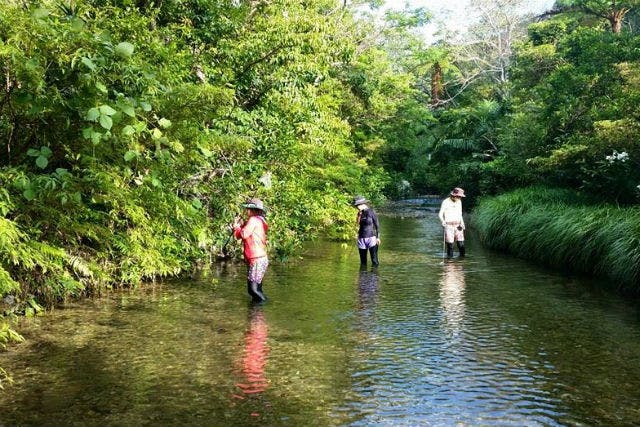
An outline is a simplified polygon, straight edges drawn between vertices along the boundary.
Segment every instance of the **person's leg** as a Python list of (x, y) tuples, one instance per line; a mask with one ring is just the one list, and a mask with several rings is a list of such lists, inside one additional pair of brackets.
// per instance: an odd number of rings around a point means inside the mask
[(358, 248), (360, 258), (360, 262), (361, 266), (366, 266), (367, 264), (367, 258), (368, 252), (366, 248), (362, 249), (363, 248)]
[(447, 258), (452, 258), (453, 256), (453, 243), (447, 242), (446, 243)]
[(453, 256), (453, 245), (455, 238), (455, 229), (453, 225), (447, 224), (445, 227), (445, 238), (447, 254), (447, 258), (452, 258)]
[(454, 238), (457, 244), (458, 250), (459, 250), (459, 254), (460, 258), (465, 256), (464, 235), (464, 231), (461, 226), (460, 228), (455, 228), (455, 233)]
[(254, 291), (254, 282), (251, 280), (247, 280), (247, 292), (252, 299), (252, 300), (256, 300), (254, 299), (258, 298), (255, 292)]
[(369, 250), (371, 258), (372, 264), (373, 266), (377, 266), (379, 265), (378, 256), (378, 250), (379, 246), (377, 245), (370, 247)]
[(250, 281), (251, 290), (252, 294), (252, 301), (255, 302), (262, 302), (266, 300), (266, 298), (263, 293), (259, 291), (259, 283), (254, 281)]
[(248, 276), (248, 288), (249, 294), (254, 302), (262, 302), (266, 300), (266, 298), (262, 291), (262, 281), (268, 265), (268, 261), (266, 257), (251, 260)]

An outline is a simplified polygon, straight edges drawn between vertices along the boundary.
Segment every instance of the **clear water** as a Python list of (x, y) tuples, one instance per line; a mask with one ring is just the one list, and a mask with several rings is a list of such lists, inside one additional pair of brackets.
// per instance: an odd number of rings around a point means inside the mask
[(0, 392), (0, 426), (178, 426), (551, 426), (640, 425), (640, 326), (637, 304), (602, 290), (596, 281), (570, 277), (482, 249), (469, 235), (467, 259), (443, 262), (441, 229), (435, 217), (423, 219), (384, 219), (379, 268), (360, 270), (355, 245), (322, 242), (309, 245), (303, 256), (281, 265), (273, 261), (265, 281), (266, 305), (255, 307), (247, 302), (243, 264), (221, 264), (212, 276), (166, 283), (73, 304), (40, 318), (22, 320), (19, 330), (28, 340), (0, 354), (0, 365), (10, 372), (15, 382)]

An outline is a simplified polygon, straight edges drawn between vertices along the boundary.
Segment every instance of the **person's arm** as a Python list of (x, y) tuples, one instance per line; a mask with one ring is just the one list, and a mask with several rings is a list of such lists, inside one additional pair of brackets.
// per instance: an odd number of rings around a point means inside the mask
[(443, 227), (446, 225), (445, 218), (445, 214), (446, 204), (447, 200), (446, 199), (442, 201), (440, 209), (438, 216), (440, 220)]
[(236, 217), (234, 220), (233, 227), (232, 225), (233, 230), (233, 234), (234, 238), (239, 239), (241, 238), (241, 234), (242, 221), (240, 217)]
[(241, 238), (244, 239), (248, 238), (253, 233), (256, 226), (255, 221), (253, 221), (251, 217), (241, 226), (234, 227), (234, 236), (239, 239)]
[(372, 218), (373, 222), (376, 232), (376, 236), (378, 244), (380, 243), (380, 234), (379, 221), (375, 211), (371, 210)]

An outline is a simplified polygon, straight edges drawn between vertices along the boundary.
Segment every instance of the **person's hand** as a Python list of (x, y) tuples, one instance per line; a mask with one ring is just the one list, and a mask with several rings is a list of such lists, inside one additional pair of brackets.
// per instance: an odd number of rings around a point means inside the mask
[(377, 240), (377, 245), (380, 245), (381, 241), (378, 237)]
[(242, 225), (242, 221), (240, 217), (238, 216), (234, 217), (233, 228), (240, 228)]

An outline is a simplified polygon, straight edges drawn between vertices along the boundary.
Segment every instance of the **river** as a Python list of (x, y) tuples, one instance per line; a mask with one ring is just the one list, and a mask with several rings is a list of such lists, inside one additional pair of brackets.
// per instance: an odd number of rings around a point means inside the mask
[(242, 263), (219, 264), (209, 276), (167, 282), (68, 304), (41, 317), (22, 319), (16, 328), (27, 340), (0, 354), (0, 364), (15, 380), (0, 391), (0, 426), (497, 426), (535, 426), (632, 425), (640, 423), (640, 328), (638, 305), (608, 291), (596, 280), (566, 276), (521, 260), (484, 250), (469, 232), (466, 259), (443, 260), (441, 228), (435, 214), (424, 218), (382, 218), (381, 266), (359, 269), (356, 246), (323, 241), (309, 244), (303, 253), (285, 263), (272, 262), (263, 286), (269, 299), (263, 306), (249, 305)]

